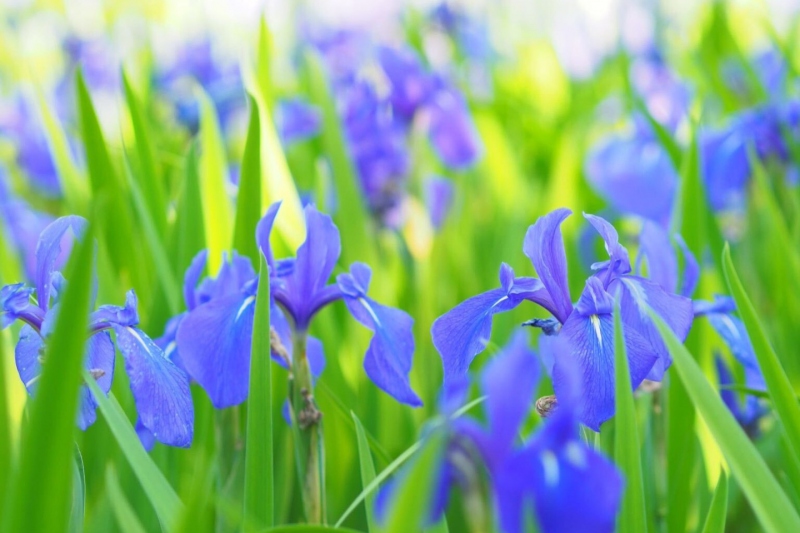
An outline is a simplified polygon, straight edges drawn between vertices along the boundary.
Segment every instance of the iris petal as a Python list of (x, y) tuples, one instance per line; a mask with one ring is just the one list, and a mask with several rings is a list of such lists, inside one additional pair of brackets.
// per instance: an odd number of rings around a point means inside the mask
[(254, 297), (247, 297), (240, 293), (221, 297), (199, 306), (187, 315), (180, 324), (176, 337), (179, 353), (184, 366), (189, 374), (207, 393), (216, 408), (224, 408), (241, 403), (247, 399), (251, 343), (254, 311)]
[(61, 241), (68, 230), (72, 229), (73, 234), (80, 239), (88, 225), (86, 220), (78, 216), (66, 216), (58, 219), (45, 228), (40, 236), (36, 251), (36, 260), (37, 264), (36, 275), (36, 288), (39, 307), (45, 310), (49, 307), (50, 287), (51, 276), (58, 258), (61, 252)]
[[(90, 337), (87, 347), (87, 353), (85, 366), (95, 377), (98, 386), (104, 394), (108, 394), (112, 384), (115, 362), (115, 349), (109, 333), (104, 331), (95, 334)], [(78, 416), (78, 425), (80, 429), (85, 430), (95, 422), (97, 402), (91, 392), (86, 385), (82, 385), (80, 394), (81, 398)]]
[(561, 208), (541, 217), (527, 231), (524, 241), (523, 250), (525, 254), (531, 261), (541, 282), (549, 293), (552, 300), (552, 308), (547, 308), (562, 324), (572, 311), (572, 304), (567, 279), (566, 256), (560, 229), (560, 225), (571, 213), (570, 209)]
[(120, 326), (114, 326), (117, 337), (117, 343), (125, 361), (126, 371), (130, 379), (130, 385), (141, 424), (151, 432), (156, 440), (172, 446), (190, 447), (193, 436), (194, 412), (188, 377), (183, 371), (169, 361), (149, 337), (137, 328)]

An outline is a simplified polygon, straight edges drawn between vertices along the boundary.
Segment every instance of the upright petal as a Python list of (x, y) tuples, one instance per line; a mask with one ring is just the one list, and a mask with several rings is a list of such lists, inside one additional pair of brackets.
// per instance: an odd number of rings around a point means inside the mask
[(38, 242), (36, 252), (37, 267), (36, 272), (36, 285), (39, 307), (45, 310), (49, 307), (50, 287), (50, 280), (56, 262), (61, 252), (61, 241), (70, 228), (76, 238), (80, 238), (85, 231), (88, 224), (86, 220), (78, 216), (66, 216), (58, 219), (46, 227), (42, 233)]
[(42, 321), (44, 320), (44, 311), (31, 303), (31, 298), (32, 290), (21, 283), (17, 284), (7, 285), (0, 289), (0, 329), (4, 329), (16, 320), (20, 319), (40, 329)]
[(468, 107), (459, 94), (450, 88), (437, 92), (435, 99), (429, 104), (429, 138), (437, 154), (445, 165), (455, 170), (463, 170), (474, 164), (480, 156), (482, 148), (479, 137), (471, 118)]
[(369, 267), (357, 262), (353, 268), (354, 274), (340, 274), (337, 279), (349, 311), (356, 320), (374, 332), (373, 337), (365, 355), (364, 366), (366, 373), (376, 385), (399, 401), (415, 407), (423, 404), (411, 387), (408, 375), (411, 369), (415, 345), (413, 335), (413, 319), (403, 311), (382, 305), (366, 296), (367, 287), (361, 284), (369, 281)]
[(207, 264), (208, 249), (203, 249), (193, 258), (184, 276), (183, 294), (186, 305), (189, 311), (193, 310), (199, 303), (196, 292), (198, 283)]
[(603, 239), (606, 251), (609, 255), (610, 261), (597, 266), (605, 265), (608, 270), (608, 274), (606, 285), (610, 282), (611, 278), (629, 273), (631, 270), (629, 256), (626, 248), (620, 244), (618, 234), (615, 228), (607, 221), (601, 217), (584, 213), (584, 216), (597, 231)]
[(215, 407), (220, 409), (241, 403), (247, 398), (255, 296), (244, 296), (242, 293), (225, 296), (201, 305), (188, 314), (180, 324), (177, 334), (177, 346), (183, 363), (188, 373), (206, 391)]
[(675, 238), (682, 253), (684, 260), (684, 269), (682, 279), (680, 294), (686, 297), (691, 297), (695, 290), (700, 276), (700, 267), (695, 256), (688, 247), (680, 235), (676, 233)]
[(647, 277), (662, 287), (665, 291), (673, 293), (676, 291), (678, 279), (678, 263), (668, 234), (661, 226), (649, 221), (644, 221), (640, 235), (640, 256), (647, 257)]
[(113, 305), (103, 305), (91, 314), (90, 319), (90, 329), (95, 331), (111, 327), (112, 325), (131, 326), (136, 326), (139, 322), (139, 318), (137, 308), (137, 298), (134, 290), (129, 290), (126, 295), (125, 307), (121, 307)]
[(560, 224), (572, 213), (569, 209), (561, 208), (539, 218), (527, 231), (524, 241), (523, 250), (525, 254), (531, 261), (542, 283), (549, 293), (553, 303), (553, 308), (549, 310), (562, 324), (572, 311), (572, 306), (567, 277), (566, 256), (560, 229)]
[(169, 361), (149, 337), (136, 327), (114, 326), (118, 346), (124, 358), (126, 370), (130, 379), (130, 385), (141, 424), (151, 432), (156, 440), (168, 445), (182, 447), (190, 447), (193, 436), (194, 412), (188, 377), (183, 371)]
[[(609, 302), (607, 298), (598, 299), (600, 281), (593, 277), (589, 279), (579, 304), (562, 327), (558, 337), (564, 341), (558, 343), (553, 370), (553, 383), (556, 396), (565, 395), (564, 389), (571, 377), (568, 373), (572, 367), (580, 369), (580, 388), (582, 392), (577, 407), (577, 415), (581, 422), (595, 431), (599, 431), (600, 425), (613, 416), (615, 407), (614, 330), (613, 313), (608, 309)], [(623, 327), (631, 378), (631, 386), (635, 389), (649, 373), (657, 358), (653, 348), (633, 327)]]
[(257, 225), (256, 232), (256, 240), (261, 251), (267, 260), (269, 267), (274, 270), (273, 265), (274, 260), (270, 244), (270, 237), (273, 225), (279, 209), (281, 205), (280, 201), (270, 205), (266, 212)]

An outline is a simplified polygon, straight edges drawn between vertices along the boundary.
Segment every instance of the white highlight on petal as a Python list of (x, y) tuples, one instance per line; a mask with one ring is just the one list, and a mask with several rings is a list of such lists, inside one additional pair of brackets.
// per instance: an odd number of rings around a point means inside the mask
[(567, 460), (576, 467), (583, 470), (586, 466), (586, 454), (582, 445), (576, 441), (570, 441), (565, 448), (565, 455)]
[(249, 296), (249, 297), (245, 299), (242, 305), (237, 312), (235, 319), (235, 321), (237, 321), (248, 306), (255, 301), (255, 296)]
[(603, 341), (602, 337), (600, 320), (598, 315), (593, 314), (589, 317), (592, 325), (595, 331), (600, 347), (602, 347)]
[(557, 456), (551, 450), (545, 450), (542, 454), (541, 459), (544, 471), (545, 482), (548, 487), (556, 487), (559, 482), (559, 476), (560, 474)]
[(646, 318), (648, 311), (648, 299), (646, 294), (641, 288), (639, 284), (630, 280), (622, 278), (622, 280), (625, 285), (630, 291), (636, 303), (641, 317)]
[(368, 312), (372, 318), (377, 328), (382, 327), (380, 322), (377, 316), (371, 307), (368, 303), (363, 297), (359, 297), (358, 300), (364, 307)]

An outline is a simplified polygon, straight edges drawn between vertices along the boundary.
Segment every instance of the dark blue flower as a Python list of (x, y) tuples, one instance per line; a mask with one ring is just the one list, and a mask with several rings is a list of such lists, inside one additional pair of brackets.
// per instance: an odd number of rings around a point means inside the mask
[[(138, 320), (136, 295), (129, 290), (124, 307), (105, 305), (91, 313), (85, 365), (104, 393), (108, 393), (113, 378), (115, 352), (109, 331), (114, 331), (118, 348), (123, 356), (139, 418), (140, 435), (144, 433), (168, 445), (187, 447), (191, 444), (193, 433), (193, 408), (187, 375), (167, 359), (164, 354), (143, 331), (137, 328)], [(59, 297), (66, 282), (55, 266), (61, 254), (62, 242), (70, 238), (82, 238), (87, 222), (80, 217), (70, 216), (57, 219), (42, 232), (36, 251), (36, 304), (30, 303), (33, 290), (21, 284), (4, 286), (0, 293), (0, 306), (2, 310), (4, 327), (14, 320), (25, 321), (16, 350), (16, 361), (19, 374), (29, 393), (34, 394), (44, 359), (45, 347), (57, 315), (60, 311)], [(96, 402), (85, 384), (81, 389), (81, 403), (77, 423), (84, 430), (96, 420)], [(153, 444), (146, 437), (142, 444)]]
[[(622, 492), (622, 478), (615, 466), (584, 443), (581, 438), (572, 400), (580, 394), (565, 393), (554, 415), (529, 438), (518, 444), (520, 431), (529, 414), (541, 373), (539, 360), (527, 345), (526, 334), (520, 330), (505, 348), (498, 353), (483, 370), (479, 380), (481, 393), (486, 397), (486, 426), (471, 419), (451, 419), (455, 408), (466, 399), (469, 381), (462, 378), (446, 383), (441, 407), (445, 420), (442, 426), (432, 431), (447, 431), (445, 450), (434, 472), (432, 501), (427, 521), (434, 522), (444, 512), (453, 486), (467, 493), (479, 490), (478, 476), (484, 468), (488, 472), (493, 501), (500, 530), (509, 533), (525, 532), (526, 517), (532, 512), (541, 532), (575, 531), (598, 532), (612, 531)], [(383, 488), (377, 500), (379, 518), (383, 518), (395, 488), (394, 480)], [(577, 386), (576, 379), (570, 379), (571, 386)]]
[[(375, 332), (366, 353), (364, 366), (369, 377), (383, 390), (401, 402), (416, 406), (422, 404), (410, 387), (408, 376), (414, 349), (411, 318), (405, 312), (378, 304), (367, 296), (370, 272), (366, 265), (354, 264), (352, 274), (340, 274), (337, 285), (328, 283), (340, 255), (339, 233), (331, 219), (311, 206), (305, 208), (307, 235), (293, 259), (276, 261), (272, 255), (269, 238), (279, 204), (273, 204), (257, 227), (256, 239), (269, 264), (272, 300), (271, 326), (274, 330), (272, 355), (282, 366), (291, 367), (295, 346), (304, 346), (312, 373), (318, 375), (324, 365), (321, 342), (307, 336), (308, 326), (318, 311), (335, 301), (344, 300), (354, 318)], [(177, 354), (190, 375), (204, 388), (218, 409), (242, 403), (247, 398), (249, 367), (257, 277), (246, 259), (233, 255), (239, 266), (225, 265), (215, 280), (207, 278), (194, 290), (206, 257), (197, 258), (188, 271), (185, 291), (188, 311), (178, 325), (175, 339)]]
[(664, 290), (655, 282), (632, 274), (627, 250), (620, 244), (616, 230), (602, 218), (591, 215), (584, 215), (602, 237), (610, 260), (592, 265), (595, 274), (589, 278), (576, 304), (572, 303), (567, 280), (566, 258), (559, 226), (571, 211), (559, 209), (538, 219), (528, 230), (523, 249), (534, 265), (540, 278), (514, 278), (512, 269), (505, 264), (501, 270), (501, 288), (471, 298), (437, 319), (432, 326), (433, 341), (443, 360), (446, 380), (463, 375), (476, 355), (484, 349), (490, 338), (492, 315), (512, 309), (525, 299), (536, 303), (551, 313), (554, 319), (530, 321), (529, 325), (542, 327), (546, 334), (541, 341), (542, 357), (552, 374), (556, 395), (562, 394), (566, 378), (564, 368), (580, 367), (582, 397), (575, 408), (581, 422), (595, 430), (614, 413), (614, 370), (613, 302), (619, 298), (632, 387), (637, 387), (660, 362), (654, 377), (659, 379), (670, 362), (669, 354), (648, 314), (651, 308), (663, 317), (679, 338), (686, 338), (693, 319), (691, 299)]

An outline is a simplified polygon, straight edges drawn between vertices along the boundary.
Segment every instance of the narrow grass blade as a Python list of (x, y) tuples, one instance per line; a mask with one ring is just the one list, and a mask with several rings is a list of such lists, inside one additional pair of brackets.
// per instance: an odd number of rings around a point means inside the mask
[(186, 157), (183, 182), (178, 203), (176, 222), (172, 241), (176, 254), (175, 264), (176, 268), (176, 274), (181, 277), (195, 255), (206, 246), (206, 241), (203, 220), (203, 207), (198, 166), (198, 160), (196, 144), (192, 144)]
[(399, 484), (393, 497), (393, 501), (389, 509), (384, 533), (406, 533), (412, 531), (419, 531), (429, 512), (434, 481), (445, 442), (445, 434), (441, 430), (432, 433), (426, 441), (424, 446), (411, 468), (406, 478), (398, 481)]
[(264, 533), (361, 533), (355, 530), (344, 528), (323, 526), (305, 525), (288, 525), (286, 526), (280, 526), (266, 530)]
[(73, 463), (72, 504), (70, 514), (70, 520), (69, 529), (70, 533), (82, 533), (85, 517), (86, 485), (84, 463), (79, 448), (75, 446), (74, 458)]
[(122, 533), (145, 533), (146, 530), (139, 520), (136, 512), (127, 499), (123, 491), (116, 473), (113, 466), (109, 466), (106, 470), (105, 485), (111, 507), (117, 522), (118, 527)]
[(330, 162), (339, 205), (334, 217), (336, 223), (342, 234), (343, 250), (343, 263), (348, 264), (356, 260), (361, 260), (372, 263), (367, 256), (374, 248), (365, 244), (371, 241), (370, 229), (372, 225), (360, 187), (354, 165), (350, 158), (342, 126), (329, 85), (324, 66), (317, 55), (310, 53), (306, 55), (306, 67), (309, 78), (312, 101), (321, 108), (323, 119), (322, 140), (325, 152)]
[(148, 210), (159, 235), (163, 238), (166, 232), (167, 216), (165, 193), (157, 167), (155, 152), (151, 142), (152, 134), (149, 129), (141, 104), (130, 83), (127, 74), (123, 71), (122, 76), (124, 91), (134, 131), (136, 143), (136, 151), (139, 162), (140, 171), (136, 177), (145, 198)]
[(756, 516), (765, 530), (769, 532), (800, 531), (800, 517), (752, 443), (727, 408), (720, 397), (707, 380), (698, 364), (670, 329), (656, 313), (651, 311), (651, 318), (657, 326), (673, 358), (675, 370), (728, 462), (730, 469), (751, 505)]
[(233, 219), (231, 204), (228, 194), (228, 168), (225, 153), (225, 148), (216, 111), (210, 98), (201, 87), (197, 87), (197, 93), (200, 109), (200, 141), (201, 145), (200, 164), (200, 187), (203, 208), (202, 213), (207, 247), (209, 251), (209, 273), (215, 275), (221, 265), (223, 251), (227, 251), (231, 243), (232, 230), (231, 223)]
[(180, 300), (181, 288), (175, 276), (173, 268), (169, 261), (169, 256), (158, 232), (159, 231), (149, 209), (147, 208), (146, 201), (138, 183), (133, 178), (126, 158), (125, 167), (127, 180), (134, 206), (141, 224), (146, 243), (152, 253), (152, 257), (158, 274), (157, 277), (162, 286), (169, 308), (170, 314), (174, 316), (180, 312), (181, 304)]
[[(70, 508), (69, 504), (73, 478), (73, 436), (75, 431), (81, 381), (81, 369), (84, 357), (88, 324), (94, 242), (88, 229), (83, 238), (73, 249), (65, 277), (69, 280), (60, 305), (69, 312), (59, 313), (52, 336), (48, 340), (42, 374), (30, 410), (30, 417), (20, 448), (20, 463), (5, 510), (2, 531), (62, 531), (67, 527)], [(44, 490), (47, 496), (41, 497)]]
[(2, 331), (0, 331), (0, 510), (5, 500), (11, 477), (11, 470), (13, 462), (12, 451), (12, 443), (11, 422), (9, 408), (8, 388), (7, 382), (5, 358), (5, 340)]
[(122, 451), (157, 514), (164, 529), (168, 532), (174, 531), (178, 518), (184, 507), (177, 495), (164, 476), (142, 446), (134, 429), (115, 397), (111, 394), (105, 396), (89, 373), (84, 370), (84, 377), (98, 405)]
[[(354, 421), (357, 441), (362, 484), (363, 488), (369, 486), (374, 480), (376, 476), (375, 469), (370, 450), (368, 441), (363, 426), (355, 413), (351, 411), (351, 415)], [(365, 511), (367, 520), (368, 532), (375, 533), (378, 531), (374, 514), (374, 508), (375, 494), (370, 494), (366, 496), (365, 505)]]
[(724, 533), (725, 527), (728, 501), (728, 485), (726, 473), (721, 472), (714, 494), (708, 514), (703, 528), (702, 533)]
[(615, 420), (614, 460), (622, 470), (626, 478), (625, 491), (618, 520), (618, 528), (621, 533), (644, 533), (648, 531), (641, 459), (641, 452), (636, 414), (627, 355), (619, 306), (618, 302), (615, 306), (614, 328), (615, 334), (615, 385), (616, 411)]
[(764, 329), (753, 306), (742, 285), (731, 259), (729, 248), (726, 244), (722, 257), (723, 269), (730, 292), (736, 302), (738, 312), (747, 330), (749, 336), (769, 393), (773, 407), (792, 446), (796, 450), (800, 450), (800, 406), (790, 381), (768, 339)]
[(236, 205), (236, 214), (233, 239), (233, 248), (243, 255), (251, 258), (253, 264), (257, 264), (259, 260), (259, 254), (255, 238), (255, 232), (261, 213), (261, 165), (259, 108), (254, 98), (250, 95), (250, 120), (240, 174), (238, 195)]
[(249, 525), (255, 524), (260, 528), (272, 526), (274, 522), (274, 499), (273, 429), (271, 349), (269, 275), (266, 259), (261, 255), (259, 281), (256, 297), (250, 364), (250, 378), (247, 415), (244, 490), (244, 517), (247, 525), (245, 531), (252, 530)]

